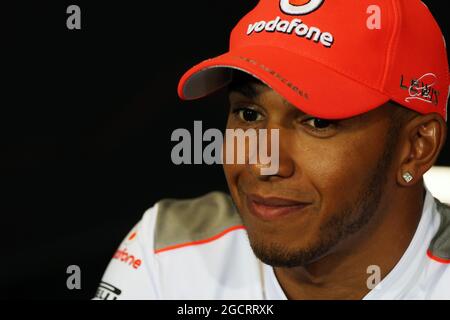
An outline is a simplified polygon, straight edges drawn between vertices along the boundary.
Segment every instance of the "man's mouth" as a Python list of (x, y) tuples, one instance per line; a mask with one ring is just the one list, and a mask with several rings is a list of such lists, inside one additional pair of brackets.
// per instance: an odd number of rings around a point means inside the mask
[(269, 221), (273, 220), (295, 213), (297, 213), (302, 210), (306, 207), (312, 203), (303, 202), (295, 200), (278, 197), (264, 197), (254, 194), (248, 194), (246, 197), (247, 202), (247, 206), (250, 212), (255, 216), (263, 220)]

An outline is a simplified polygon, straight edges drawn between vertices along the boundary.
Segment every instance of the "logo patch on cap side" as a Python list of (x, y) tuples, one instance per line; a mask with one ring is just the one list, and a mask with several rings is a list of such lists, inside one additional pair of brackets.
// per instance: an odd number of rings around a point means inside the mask
[(405, 80), (403, 74), (401, 77), (400, 84), (400, 88), (408, 91), (408, 97), (405, 98), (405, 102), (409, 102), (413, 100), (417, 100), (432, 104), (437, 106), (439, 102), (439, 96), (440, 92), (434, 88), (434, 87), (437, 82), (437, 76), (433, 73), (427, 73), (416, 79), (411, 79), (409, 82)]

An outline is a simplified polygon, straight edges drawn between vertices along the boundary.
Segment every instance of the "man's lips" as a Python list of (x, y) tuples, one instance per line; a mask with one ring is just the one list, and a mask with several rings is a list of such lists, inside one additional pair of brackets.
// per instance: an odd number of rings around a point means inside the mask
[(311, 203), (297, 201), (297, 200), (288, 199), (277, 197), (265, 197), (259, 196), (255, 194), (247, 194), (247, 206), (250, 212), (257, 217), (264, 220), (273, 220), (289, 214), (297, 212), (303, 209)]

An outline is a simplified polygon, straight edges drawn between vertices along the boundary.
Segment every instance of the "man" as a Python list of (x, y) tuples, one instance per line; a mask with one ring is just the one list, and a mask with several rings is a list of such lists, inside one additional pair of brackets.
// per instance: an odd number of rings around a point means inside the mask
[[(279, 130), (278, 146), (270, 144), (269, 149), (279, 148), (277, 173), (262, 174), (263, 162), (225, 163), (224, 169), (231, 197), (217, 191), (193, 200), (162, 200), (147, 212), (121, 245), (107, 269), (97, 293), (97, 299), (450, 299), (450, 208), (434, 198), (424, 185), (422, 175), (434, 164), (445, 142), (449, 76), (445, 44), (440, 30), (425, 5), (418, 0), (315, 0), (309, 1), (261, 0), (257, 6), (237, 24), (232, 33), (229, 53), (207, 60), (189, 70), (179, 82), (179, 95), (184, 99), (196, 99), (228, 85), (230, 105), (227, 129)], [(225, 153), (231, 141), (225, 140)]]

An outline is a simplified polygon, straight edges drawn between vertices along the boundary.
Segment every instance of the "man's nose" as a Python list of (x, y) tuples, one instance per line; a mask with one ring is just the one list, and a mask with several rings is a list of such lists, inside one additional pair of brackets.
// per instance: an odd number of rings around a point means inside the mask
[[(256, 177), (261, 180), (271, 180), (279, 178), (290, 178), (295, 172), (295, 163), (292, 156), (292, 141), (290, 141), (290, 134), (286, 130), (282, 128), (268, 127), (267, 130), (266, 139), (260, 139), (261, 132), (258, 133), (258, 150), (249, 150), (250, 153), (247, 159), (250, 160), (252, 156), (256, 156), (254, 161), (247, 161), (246, 164), (248, 170)], [(275, 161), (277, 164), (278, 170), (275, 172), (268, 170), (271, 166), (273, 167)], [(278, 129), (278, 139), (273, 139), (274, 129)], [(260, 151), (264, 151), (262, 153), (267, 155), (267, 157), (260, 157)], [(267, 172), (271, 172), (268, 175)], [(266, 161), (270, 160), (269, 163)]]

